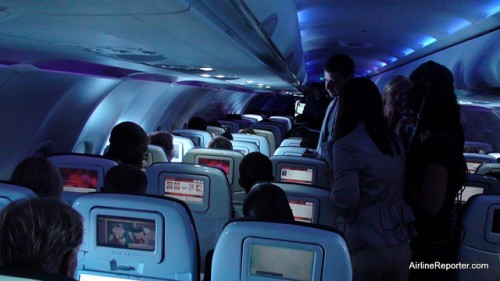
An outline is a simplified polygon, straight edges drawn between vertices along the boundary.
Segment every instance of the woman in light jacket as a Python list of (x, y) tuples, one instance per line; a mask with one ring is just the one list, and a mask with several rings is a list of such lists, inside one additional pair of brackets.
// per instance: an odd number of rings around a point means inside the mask
[(335, 207), (335, 227), (344, 233), (350, 251), (353, 270), (353, 280), (407, 280), (411, 254), (409, 242), (412, 231), (411, 222), (414, 218), (411, 208), (404, 202), (405, 176), (405, 168), (404, 149), (401, 142), (386, 124), (383, 114), (382, 98), (375, 84), (367, 78), (354, 78), (346, 84), (340, 96), (338, 117), (336, 125), (336, 140), (333, 146), (333, 160), (334, 180), (331, 192), (331, 198)]

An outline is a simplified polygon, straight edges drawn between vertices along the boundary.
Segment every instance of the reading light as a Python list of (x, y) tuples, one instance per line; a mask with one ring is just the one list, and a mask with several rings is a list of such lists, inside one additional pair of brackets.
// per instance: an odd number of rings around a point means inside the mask
[(219, 78), (223, 78), (226, 76), (222, 75), (218, 74), (220, 75), (217, 75), (214, 77)]
[(199, 76), (207, 78), (211, 76), (212, 75), (206, 74), (202, 74)]
[(200, 70), (210, 72), (208, 71), (213, 71), (214, 69), (210, 67), (203, 67), (199, 68)]

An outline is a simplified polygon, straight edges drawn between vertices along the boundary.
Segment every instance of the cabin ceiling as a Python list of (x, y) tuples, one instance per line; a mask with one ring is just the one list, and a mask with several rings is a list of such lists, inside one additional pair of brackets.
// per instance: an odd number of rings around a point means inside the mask
[(360, 76), (372, 76), (383, 72), (467, 40), (497, 29), (500, 25), (500, 2), (496, 0), (473, 0), (451, 1), (419, 0), (368, 0), (346, 1), (310, 0), (297, 0), (298, 16), (301, 33), (303, 50), (307, 67), (309, 81), (321, 81), (323, 74), (323, 64), (330, 55), (338, 53), (344, 53), (349, 55), (354, 59), (356, 67), (356, 74)]
[[(372, 76), (460, 42), (497, 29), (500, 22), (500, 2), (488, 0), (441, 1), (427, 0), (395, 1), (267, 0), (159, 0), (136, 1), (132, 0), (67, 0), (63, 1), (43, 0), (5, 0), (0, 3), (0, 59), (3, 64), (25, 64), (65, 71), (78, 71), (82, 66), (81, 62), (112, 67), (116, 69), (128, 69), (118, 74), (131, 77), (149, 75), (157, 76), (156, 80), (247, 91), (295, 91), (308, 81), (321, 81), (323, 62), (333, 53), (346, 53), (355, 59), (357, 76)], [(213, 71), (203, 71), (201, 67), (210, 67)]]

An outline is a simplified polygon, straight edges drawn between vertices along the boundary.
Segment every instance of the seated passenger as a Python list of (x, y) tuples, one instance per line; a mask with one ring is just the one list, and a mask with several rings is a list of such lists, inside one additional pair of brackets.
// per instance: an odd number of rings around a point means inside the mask
[(209, 143), (208, 148), (221, 149), (229, 150), (233, 150), (233, 148), (232, 144), (228, 138), (222, 136), (218, 136), (213, 138), (212, 138)]
[(15, 184), (27, 187), (34, 191), (39, 197), (51, 197), (61, 199), (63, 190), (63, 180), (58, 169), (56, 169), (50, 161), (41, 157), (30, 157), (18, 164), (11, 176), (10, 181)]
[(113, 167), (107, 172), (105, 176), (104, 183), (103, 192), (125, 193), (140, 194), (145, 194), (147, 186), (147, 177), (143, 171), (137, 167), (132, 165), (126, 164), (120, 164), (120, 165)]
[(153, 145), (156, 145), (162, 147), (169, 162), (171, 161), (171, 160), (174, 156), (173, 136), (171, 133), (167, 132), (161, 132), (157, 131), (150, 134), (148, 134), (149, 143)]
[(251, 134), (256, 135), (256, 132), (251, 128), (243, 128), (245, 129), (241, 129), (240, 128), (239, 133), (247, 134)]
[(279, 187), (275, 185), (265, 183), (267, 184), (261, 184), (256, 186), (249, 191), (243, 205), (243, 213), (245, 218), (252, 218), (269, 219), (287, 221), (294, 221), (294, 217), (285, 192)]
[(272, 163), (270, 159), (262, 153), (258, 152), (252, 152), (246, 155), (245, 155), (240, 164), (239, 168), (240, 176), (238, 180), (240, 186), (245, 189), (247, 195), (253, 185), (258, 182), (265, 181), (273, 181), (274, 179)]
[(207, 123), (203, 118), (199, 117), (194, 117), (188, 121), (187, 128), (189, 129), (193, 129), (205, 131), (207, 130)]
[(130, 164), (142, 168), (143, 166), (143, 161), (147, 150), (148, 140), (147, 135), (143, 128), (132, 122), (122, 122), (114, 127), (111, 132), (109, 149), (105, 156), (119, 161), (123, 164)]
[(83, 239), (83, 226), (81, 216), (68, 205), (53, 198), (38, 198), (13, 202), (3, 209), (0, 218), (0, 264), (5, 267), (22, 269), (66, 276), (72, 278), (76, 273), (78, 251)]

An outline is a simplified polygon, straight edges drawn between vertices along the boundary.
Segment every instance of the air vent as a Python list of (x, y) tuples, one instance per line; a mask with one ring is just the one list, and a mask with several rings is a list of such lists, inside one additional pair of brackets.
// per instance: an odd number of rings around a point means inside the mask
[(343, 40), (339, 42), (339, 45), (345, 48), (358, 49), (367, 49), (372, 47), (374, 43), (366, 42), (351, 40), (352, 41)]

